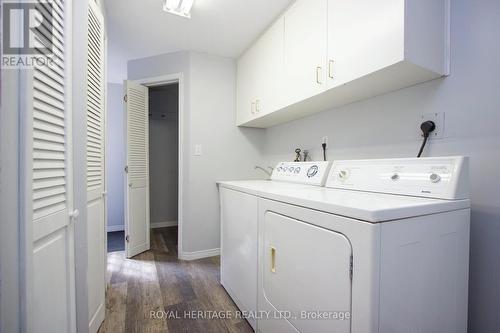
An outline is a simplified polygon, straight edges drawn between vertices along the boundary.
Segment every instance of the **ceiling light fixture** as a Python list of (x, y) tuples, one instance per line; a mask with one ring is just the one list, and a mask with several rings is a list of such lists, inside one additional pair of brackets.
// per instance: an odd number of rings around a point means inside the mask
[(191, 18), (191, 9), (193, 5), (194, 0), (164, 0), (163, 6), (163, 10), (169, 13), (188, 18)]

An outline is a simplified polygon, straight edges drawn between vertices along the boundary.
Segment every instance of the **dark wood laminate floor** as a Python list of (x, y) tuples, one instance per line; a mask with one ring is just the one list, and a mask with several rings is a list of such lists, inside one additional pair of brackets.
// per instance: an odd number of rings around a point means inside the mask
[[(178, 261), (177, 256), (177, 227), (154, 229), (151, 235), (151, 250), (126, 260), (123, 252), (108, 253), (108, 288), (106, 296), (106, 318), (98, 332), (102, 333), (141, 332), (153, 333), (160, 332), (219, 333), (254, 332), (244, 319), (234, 317), (238, 309), (219, 282), (219, 256), (192, 261)], [(227, 318), (214, 318), (226, 312), (231, 315)], [(193, 311), (201, 311), (190, 317), (186, 314), (193, 314)], [(208, 320), (207, 315), (213, 317)]]

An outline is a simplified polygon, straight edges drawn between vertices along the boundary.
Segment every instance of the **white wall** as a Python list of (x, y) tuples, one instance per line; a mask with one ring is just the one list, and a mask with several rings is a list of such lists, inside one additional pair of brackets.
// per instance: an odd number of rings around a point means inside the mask
[[(184, 76), (184, 124), (182, 136), (184, 150), (183, 159), (184, 176), (182, 180), (183, 188), (183, 252), (188, 253), (219, 248), (219, 219), (218, 194), (215, 182), (218, 180), (261, 177), (261, 175), (253, 170), (253, 166), (260, 161), (260, 154), (264, 131), (256, 129), (240, 129), (235, 126), (235, 62), (231, 59), (194, 52), (178, 52), (158, 56), (128, 61), (128, 79), (138, 79), (182, 72)], [(203, 156), (194, 156), (194, 144), (202, 144)]]
[(472, 205), (470, 267), (470, 300), (469, 333), (500, 332), (500, 261), (500, 176), (500, 72), (499, 68), (500, 50), (499, 36), (500, 24), (500, 3), (496, 0), (485, 0), (478, 2), (454, 0), (452, 4), (452, 53), (451, 76), (350, 105), (269, 129), (266, 134), (265, 159), (274, 162), (284, 159), (292, 159), (294, 147), (309, 148), (317, 159), (321, 158), (321, 140), (324, 135), (329, 137), (329, 159), (373, 158), (416, 156), (420, 143), (418, 124), (421, 113), (446, 112), (445, 139), (431, 140), (424, 156), (453, 155), (467, 155), (471, 157), (470, 176)]
[(106, 178), (107, 204), (107, 230), (110, 231), (124, 230), (124, 166), (126, 165), (125, 156), (124, 125), (123, 84), (108, 83), (107, 86), (106, 131)]
[(150, 195), (150, 219), (152, 225), (167, 222), (171, 225), (177, 224), (178, 212), (178, 138), (179, 133), (178, 128), (178, 103), (179, 97), (178, 83), (160, 87), (151, 87), (149, 90), (149, 111), (150, 115), (149, 120), (149, 133)]
[[(191, 74), (190, 147), (187, 147), (190, 155), (188, 201), (190, 205), (187, 210), (185, 218), (188, 222), (184, 228), (186, 247), (186, 251), (194, 251), (219, 247), (220, 240), (218, 191), (215, 184), (216, 180), (223, 180), (253, 178), (262, 178), (262, 174), (252, 169), (256, 164), (260, 164), (264, 131), (257, 129), (239, 128), (235, 126), (236, 120), (235, 104), (236, 69), (234, 60), (198, 53), (191, 53)], [(203, 156), (193, 156), (195, 144), (202, 144)]]
[(107, 49), (108, 53), (107, 57), (110, 61), (107, 62), (106, 74), (107, 76), (106, 78), (108, 83), (112, 83), (123, 84), (123, 80), (127, 79), (126, 78), (127, 66), (127, 58), (126, 53), (122, 52), (120, 48), (116, 45), (116, 41), (109, 39), (107, 43)]

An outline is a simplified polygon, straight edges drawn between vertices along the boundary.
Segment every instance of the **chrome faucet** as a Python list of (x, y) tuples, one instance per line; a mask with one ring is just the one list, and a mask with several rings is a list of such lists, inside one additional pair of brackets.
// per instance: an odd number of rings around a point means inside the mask
[(257, 165), (253, 168), (256, 170), (258, 169), (262, 171), (268, 175), (270, 178), (272, 174), (273, 169), (274, 170), (273, 168), (268, 166), (267, 168), (271, 170), (272, 171), (269, 171), (264, 168), (260, 166)]

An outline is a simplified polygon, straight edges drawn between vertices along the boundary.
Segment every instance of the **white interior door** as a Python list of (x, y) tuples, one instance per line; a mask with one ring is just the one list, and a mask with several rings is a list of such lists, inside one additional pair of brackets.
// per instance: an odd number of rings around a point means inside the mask
[(26, 326), (22, 331), (33, 332), (75, 332), (74, 247), (74, 226), (71, 220), (78, 215), (73, 210), (72, 186), (71, 101), (69, 90), (71, 79), (71, 68), (67, 60), (70, 56), (71, 1), (58, 0), (50, 2), (38, 2), (36, 6), (45, 18), (49, 18), (52, 12), (52, 20), (44, 19), (36, 29), (38, 34), (38, 41), (47, 46), (51, 45), (48, 31), (52, 31), (52, 39), (55, 64), (51, 66), (40, 66), (28, 71), (23, 71), (25, 102), (22, 108), (25, 112), (25, 119), (22, 138), (25, 152), (24, 189), (22, 198), (26, 208), (23, 227), (24, 237), (25, 266), (21, 273), (25, 276), (23, 290), (25, 294), (23, 305)]
[(87, 270), (89, 325), (89, 332), (96, 332), (104, 319), (105, 313), (105, 264), (106, 260), (105, 237), (105, 151), (105, 100), (104, 21), (102, 13), (94, 1), (90, 1), (88, 12), (87, 63), (87, 229), (88, 259)]
[(148, 110), (149, 106), (148, 97), (148, 88), (133, 81), (124, 81), (125, 93), (126, 131), (126, 158), (127, 162), (126, 171), (126, 219), (125, 223), (126, 235), (126, 253), (128, 259), (142, 252), (149, 250), (150, 246), (149, 173), (149, 129)]

